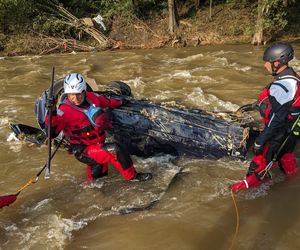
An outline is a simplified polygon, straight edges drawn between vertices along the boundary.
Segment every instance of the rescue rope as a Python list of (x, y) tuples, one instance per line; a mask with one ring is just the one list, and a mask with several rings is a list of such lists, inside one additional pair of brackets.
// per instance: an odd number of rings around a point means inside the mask
[(39, 177), (34, 176), (36, 177), (31, 178), (27, 183), (20, 188), (17, 192), (18, 194), (20, 192), (32, 184), (37, 182), (38, 178)]
[(249, 128), (244, 128), (243, 133), (243, 137), (240, 143), (240, 147), (243, 147), (241, 146), (245, 147), (248, 139), (249, 137)]
[[(48, 166), (47, 163), (46, 163), (41, 170), (24, 185), (14, 194), (8, 195), (0, 196), (0, 208), (5, 207), (3, 206), (8, 206), (14, 202), (17, 198), (17, 197), (21, 192), (21, 191), (25, 189), (32, 184), (36, 183), (38, 181), (39, 177), (41, 174), (45, 169)], [(64, 137), (62, 137), (62, 138), (57, 145), (54, 151), (51, 155), (51, 159), (53, 158), (63, 141), (64, 139)]]
[(233, 250), (235, 245), (236, 245), (237, 238), (238, 234), (240, 221), (239, 217), (239, 213), (237, 205), (233, 191), (231, 189), (231, 195), (235, 209), (236, 215), (236, 226), (234, 235), (232, 239), (231, 244), (228, 250)]

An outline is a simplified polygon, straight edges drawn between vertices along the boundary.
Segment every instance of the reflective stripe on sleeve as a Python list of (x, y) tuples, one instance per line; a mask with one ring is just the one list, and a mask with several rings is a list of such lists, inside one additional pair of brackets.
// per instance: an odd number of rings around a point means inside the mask
[(243, 181), (247, 189), (249, 188), (249, 187), (248, 183), (246, 179), (243, 180)]

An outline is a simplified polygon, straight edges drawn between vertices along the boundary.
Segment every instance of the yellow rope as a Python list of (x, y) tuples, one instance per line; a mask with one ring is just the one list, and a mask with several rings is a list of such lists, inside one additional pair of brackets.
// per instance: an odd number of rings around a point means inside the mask
[(241, 146), (245, 147), (248, 139), (249, 137), (249, 128), (244, 128), (243, 133), (243, 138), (241, 142), (240, 143), (240, 147), (243, 147)]
[(37, 181), (37, 177), (34, 177), (32, 178), (23, 186), (16, 192), (18, 193), (20, 192), (29, 186)]
[(236, 227), (234, 236), (231, 242), (231, 245), (228, 250), (233, 250), (236, 243), (239, 229), (239, 213), (236, 201), (235, 200), (234, 194), (232, 190), (231, 191), (231, 196), (235, 207), (236, 215)]

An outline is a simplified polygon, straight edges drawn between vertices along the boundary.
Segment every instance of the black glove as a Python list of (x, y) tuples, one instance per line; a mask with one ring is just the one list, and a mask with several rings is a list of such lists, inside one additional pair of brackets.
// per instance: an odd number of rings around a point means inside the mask
[(258, 144), (255, 142), (254, 144), (253, 151), (255, 155), (259, 155), (263, 153), (263, 145)]
[(51, 111), (53, 113), (55, 113), (56, 109), (56, 100), (53, 98), (47, 98), (46, 103), (46, 107), (49, 113)]
[(258, 107), (258, 103), (256, 100), (254, 103), (248, 104), (241, 106), (237, 111), (236, 109), (235, 113), (240, 112), (242, 113), (250, 111), (255, 111)]
[(126, 96), (122, 96), (120, 99), (122, 103), (122, 105), (130, 102), (129, 98)]

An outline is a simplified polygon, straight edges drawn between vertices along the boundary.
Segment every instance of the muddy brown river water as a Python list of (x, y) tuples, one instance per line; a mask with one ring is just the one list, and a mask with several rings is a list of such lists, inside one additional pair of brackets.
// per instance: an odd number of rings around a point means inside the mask
[[(216, 250), (229, 248), (236, 227), (236, 215), (228, 186), (245, 176), (251, 155), (244, 161), (228, 158), (218, 160), (212, 159), (174, 158), (165, 154), (145, 159), (134, 157), (135, 166), (154, 171), (157, 182), (150, 184), (124, 184), (117, 172), (112, 167), (110, 177), (89, 187), (85, 181), (85, 166), (63, 151), (59, 151), (53, 161), (53, 175), (48, 181), (41, 178), (38, 182), (22, 192), (16, 202), (0, 211), (0, 249), (75, 249), (144, 250), (152, 249), (173, 250)], [(227, 45), (225, 46), (206, 46), (194, 48), (121, 51), (40, 56), (30, 56), (7, 58), (0, 58), (0, 195), (14, 192), (30, 178), (36, 174), (46, 161), (47, 153), (46, 147), (39, 147), (18, 141), (9, 140), (10, 135), (9, 122), (17, 122), (37, 126), (34, 111), (34, 102), (41, 92), (49, 86), (52, 66), (56, 67), (56, 79), (70, 72), (79, 72), (88, 77), (94, 78), (100, 86), (112, 80), (121, 80), (129, 84), (136, 98), (148, 98), (156, 102), (175, 101), (184, 106), (212, 110), (236, 110), (239, 106), (255, 101), (260, 91), (273, 78), (264, 71), (262, 56), (264, 48), (245, 45)], [(300, 174), (289, 180), (275, 168), (274, 173), (275, 178), (271, 183), (240, 193), (236, 197), (239, 211), (240, 223), (236, 249), (283, 250), (300, 249), (300, 198)], [(123, 215), (116, 213), (120, 207), (133, 202), (145, 202), (153, 197), (160, 200), (150, 209)], [(294, 44), (296, 57), (292, 62), (292, 66), (300, 73), (300, 44)], [(168, 187), (168, 180), (180, 169), (182, 170)], [(295, 153), (300, 164), (300, 150), (299, 144)]]

